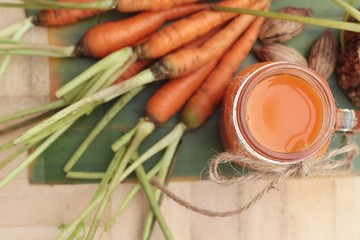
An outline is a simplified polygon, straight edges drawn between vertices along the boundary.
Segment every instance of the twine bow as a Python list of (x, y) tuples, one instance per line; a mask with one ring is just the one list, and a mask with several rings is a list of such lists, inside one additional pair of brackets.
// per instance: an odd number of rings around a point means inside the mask
[[(245, 183), (272, 177), (274, 178), (263, 190), (256, 195), (246, 204), (238, 209), (232, 211), (220, 212), (202, 208), (194, 205), (178, 196), (172, 192), (166, 187), (162, 185), (154, 177), (151, 181), (151, 184), (160, 190), (171, 199), (183, 206), (193, 211), (207, 216), (216, 217), (226, 217), (240, 214), (248, 209), (252, 206), (271, 190), (275, 188), (275, 186), (289, 177), (294, 177), (301, 178), (315, 176), (333, 176), (340, 173), (342, 168), (350, 165), (360, 149), (356, 144), (348, 144), (341, 148), (333, 150), (318, 158), (310, 158), (298, 163), (287, 165), (274, 164), (263, 161), (254, 161), (253, 159), (226, 152), (218, 154), (214, 158), (210, 160), (209, 167), (209, 179), (217, 184), (226, 185)], [(219, 171), (219, 164), (234, 163), (246, 166), (250, 165), (257, 169), (257, 172), (252, 172), (243, 176), (229, 178), (223, 175)], [(335, 159), (343, 154), (347, 155), (342, 159)]]

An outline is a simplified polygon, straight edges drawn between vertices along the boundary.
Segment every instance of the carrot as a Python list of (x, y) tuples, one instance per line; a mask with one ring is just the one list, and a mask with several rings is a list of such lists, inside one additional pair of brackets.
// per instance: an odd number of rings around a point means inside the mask
[[(41, 11), (35, 15), (34, 15), (32, 19), (32, 23), (36, 26), (51, 27), (59, 27), (76, 23), (80, 21), (94, 16), (104, 12), (104, 10), (90, 9), (47, 9)], [(95, 0), (75, 0), (75, 2), (84, 3), (97, 1)], [(74, 2), (74, 0), (60, 0), (60, 2)]]
[(155, 93), (149, 100), (145, 107), (146, 116), (153, 122), (157, 125), (161, 125), (164, 123), (180, 109), (187, 100), (194, 92), (199, 87), (201, 82), (207, 77), (210, 72), (214, 68), (217, 61), (213, 61), (200, 68), (196, 71), (182, 77), (178, 77), (166, 82), (162, 87), (155, 92)]
[[(235, 17), (236, 15), (228, 13), (224, 14), (221, 12), (213, 12), (209, 10), (205, 10), (172, 23), (153, 34), (144, 42), (136, 46), (119, 50), (109, 55), (94, 65), (64, 86), (57, 91), (56, 94), (59, 98), (83, 82), (88, 80), (93, 76), (99, 73), (108, 66), (112, 66), (115, 64), (121, 64), (129, 61), (133, 61), (145, 59), (154, 59), (166, 54), (171, 51), (199, 37), (204, 35), (212, 29)], [(162, 66), (158, 64), (157, 66), (144, 73), (140, 73), (139, 77), (143, 75), (147, 75), (156, 79), (161, 78), (175, 77), (175, 74), (171, 74), (167, 76), (160, 70), (168, 71), (169, 69), (162, 68)], [(231, 6), (235, 6), (250, 7), (255, 0), (240, 0), (236, 1), (231, 1), (221, 2), (220, 5)], [(159, 74), (155, 74), (157, 70)]]
[[(37, 135), (42, 131), (45, 135), (44, 136), (49, 135), (60, 128), (61, 126), (69, 121), (73, 121), (91, 109), (120, 95), (134, 88), (159, 80), (163, 80), (167, 78), (177, 76), (170, 69), (166, 69), (159, 64), (156, 65), (143, 71), (131, 78), (125, 81), (102, 90), (93, 95), (80, 100), (65, 108), (58, 112), (48, 119), (31, 129), (15, 140), (15, 144), (25, 142), (29, 139)], [(108, 69), (109, 63), (122, 64), (124, 63), (129, 64), (129, 56), (134, 57), (131, 52), (131, 48), (124, 48), (123, 50), (112, 53), (104, 59), (96, 63), (66, 85), (59, 89), (56, 93), (57, 97), (62, 97), (85, 82), (103, 71), (114, 70), (117, 66)], [(223, 32), (225, 29), (234, 27), (230, 24), (211, 38), (218, 38), (218, 34)], [(53, 129), (50, 131), (43, 131), (48, 128)], [(213, 56), (218, 56), (219, 51), (214, 51), (217, 53)], [(210, 51), (214, 49), (206, 49), (206, 51)], [(266, 1), (259, 3), (262, 4), (266, 3)], [(115, 73), (112, 77), (116, 77)]]
[[(77, 44), (63, 47), (59, 46), (33, 44), (17, 43), (8, 43), (0, 45), (0, 53), (28, 55), (40, 55), (52, 57), (70, 57), (85, 56), (93, 58), (101, 58), (117, 50), (136, 44), (140, 44), (139, 41), (143, 39), (158, 29), (167, 21), (173, 20), (199, 11), (209, 7), (205, 4), (188, 4), (166, 10), (160, 11), (153, 11), (143, 12), (131, 17), (117, 21), (106, 22), (95, 26), (86, 31)], [(84, 10), (76, 10), (80, 11)]]
[[(200, 66), (212, 58), (221, 55), (227, 48), (231, 46), (236, 39), (249, 25), (255, 17), (248, 15), (240, 15), (231, 22), (230, 24), (202, 46), (193, 50), (185, 49), (178, 51), (173, 54), (170, 54), (164, 57), (158, 64), (170, 72), (171, 77), (180, 75), (185, 74)], [(254, 5), (253, 9), (265, 7), (263, 5), (265, 2)]]
[(46, 0), (33, 0), (23, 3), (1, 2), (0, 7), (14, 7), (34, 9), (97, 9), (106, 10), (115, 9), (121, 12), (134, 12), (150, 10), (153, 11), (168, 9), (170, 8), (188, 3), (192, 3), (200, 0), (135, 0), (100, 0), (87, 2), (83, 3), (75, 2), (67, 1), (69, 2), (61, 2)]
[[(192, 15), (187, 18), (183, 18), (151, 36), (147, 41), (135, 47), (135, 53), (139, 59), (156, 58), (160, 57), (184, 44), (185, 42), (189, 42), (204, 34), (213, 28), (237, 16), (233, 14), (215, 14), (210, 10), (202, 10), (204, 11)], [(250, 7), (254, 1), (250, 0), (239, 0), (235, 1), (227, 1), (217, 4), (220, 6), (227, 6)]]
[[(192, 87), (187, 89), (187, 95), (183, 94), (179, 97), (178, 93), (174, 93), (174, 97), (189, 98), (191, 94), (195, 91), (198, 86), (200, 80), (202, 80), (205, 76), (204, 75), (208, 69), (208, 67), (205, 68), (197, 73), (181, 78), (174, 79), (168, 82), (170, 85), (174, 85), (176, 83), (178, 87), (174, 86), (175, 89), (180, 88), (185, 88), (185, 86), (191, 84)], [(89, 145), (94, 138), (94, 136), (92, 136), (89, 141), (87, 138), (79, 148), (73, 155), (65, 166), (63, 171), (67, 172), (67, 176), (73, 176), (78, 175), (70, 171), (80, 156)], [(120, 82), (123, 81), (139, 72), (149, 64), (149, 60), (145, 60), (134, 63), (120, 78), (116, 80)], [(184, 46), (188, 48), (193, 48), (201, 44), (214, 34), (219, 29), (215, 29), (204, 36)], [(112, 110), (108, 110), (110, 111), (104, 116), (104, 120), (101, 120), (98, 125), (104, 126), (113, 118), (106, 115), (114, 115)], [(153, 97), (149, 100), (148, 104), (154, 100), (152, 99), (158, 99), (157, 95), (165, 95), (161, 93), (163, 88), (169, 88), (165, 85), (158, 90), (159, 93), (155, 93)], [(145, 116), (144, 118), (148, 119), (151, 123), (155, 123), (156, 119), (150, 120), (153, 115), (150, 110), (149, 113), (145, 112)], [(157, 107), (164, 108), (164, 104), (169, 104), (167, 103), (172, 102), (168, 100), (166, 101), (160, 101), (160, 103)], [(165, 100), (170, 98), (173, 94), (167, 94), (168, 98), (164, 97)], [(176, 106), (175, 104), (174, 108), (180, 108), (180, 105)], [(171, 118), (171, 115), (168, 115), (167, 118)], [(163, 122), (158, 122), (157, 125), (161, 124)], [(182, 104), (179, 100), (177, 104)], [(97, 127), (96, 132), (99, 132), (98, 127)], [(94, 135), (92, 132), (90, 135)]]
[(132, 17), (123, 20), (104, 23), (96, 26), (87, 31), (82, 38), (76, 45), (76, 51), (78, 54), (95, 58), (101, 58), (115, 51), (125, 47), (130, 46), (154, 32), (162, 26), (167, 21), (173, 20), (199, 11), (209, 6), (205, 4), (188, 4), (165, 10), (143, 12)]
[(258, 18), (247, 30), (243, 35), (231, 49), (228, 54), (224, 55), (220, 63), (207, 80), (197, 91), (192, 98), (188, 101), (181, 114), (182, 121), (186, 123), (187, 128), (192, 129), (198, 128), (215, 110), (215, 109), (221, 101), (224, 93), (229, 81), (242, 61), (244, 60), (251, 49), (258, 35), (261, 26), (264, 20), (263, 18)]
[(168, 9), (187, 3), (199, 2), (198, 1), (200, 0), (150, 0), (152, 1), (146, 0), (117, 0), (116, 6), (117, 5), (116, 9), (121, 12), (132, 12), (148, 10), (154, 11)]
[[(48, 10), (43, 10), (34, 15), (29, 17), (6, 28), (0, 31), (0, 37), (4, 38), (5, 37), (9, 37), (13, 35), (22, 29), (26, 26), (26, 31), (36, 26), (49, 27), (59, 27), (75, 23), (79, 21), (96, 15), (104, 11), (101, 10), (80, 10), (74, 9), (56, 10), (50, 10), (46, 9)], [(71, 0), (72, 1), (76, 1), (84, 3), (85, 2), (93, 2), (96, 0)], [(62, 2), (69, 2), (70, 0), (59, 0)]]
[[(60, 99), (56, 101), (42, 106), (31, 108), (33, 109), (27, 109), (23, 111), (17, 112), (16, 113), (0, 117), (0, 123), (4, 123), (9, 121), (37, 113), (42, 112), (53, 110), (64, 107), (71, 102), (66, 99)], [(117, 83), (124, 81), (131, 77), (135, 75), (140, 71), (144, 69), (144, 67), (148, 66), (151, 60), (143, 60), (135, 63), (130, 67), (119, 77), (114, 81)], [(194, 48), (202, 44), (217, 32), (221, 27), (220, 25), (209, 32), (205, 35), (185, 45), (184, 48)], [(90, 85), (91, 81), (87, 84)]]
[(125, 81), (126, 80), (129, 78), (133, 77), (135, 75), (148, 66), (151, 62), (151, 60), (144, 60), (133, 63), (118, 79), (114, 82), (114, 84)]

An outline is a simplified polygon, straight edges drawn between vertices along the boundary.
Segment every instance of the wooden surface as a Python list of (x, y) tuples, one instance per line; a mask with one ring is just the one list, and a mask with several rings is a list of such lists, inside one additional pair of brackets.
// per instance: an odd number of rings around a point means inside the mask
[[(360, 240), (360, 177), (346, 177), (297, 180), (290, 180), (280, 185), (248, 211), (239, 216), (224, 218), (209, 218), (189, 211), (165, 198), (162, 205), (162, 210), (176, 239), (226, 239), (230, 240), (234, 239), (255, 240), (259, 239), (276, 240), (344, 240)], [(0, 191), (0, 240), (42, 240), (53, 239), (59, 232), (57, 227), (61, 224), (70, 222), (79, 214), (89, 201), (97, 185), (29, 185), (27, 177), (27, 171), (23, 171), (16, 179)], [(1, 115), (43, 103), (48, 101), (48, 64), (46, 58), (36, 57), (14, 57), (5, 75), (0, 82), (0, 95), (1, 99), (0, 110)], [(204, 181), (197, 182), (171, 182), (169, 187), (181, 196), (200, 206), (216, 210), (232, 210), (242, 205), (265, 186), (268, 182), (264, 181), (238, 186), (223, 187)], [(148, 205), (143, 195), (139, 194), (104, 239), (140, 239), (142, 223)], [(0, 28), (25, 17), (21, 10), (0, 9)], [(118, 186), (106, 215), (107, 219), (133, 185), (129, 183)], [(46, 30), (36, 29), (26, 36), (26, 40), (46, 42)], [(156, 225), (151, 239), (163, 239), (161, 232)], [(3, 143), (12, 136), (1, 137)], [(1, 171), (0, 178), (7, 172)]]

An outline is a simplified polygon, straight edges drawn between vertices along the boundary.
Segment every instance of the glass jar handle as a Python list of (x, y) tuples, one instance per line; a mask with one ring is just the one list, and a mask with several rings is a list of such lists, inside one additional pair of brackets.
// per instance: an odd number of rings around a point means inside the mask
[(357, 111), (349, 109), (337, 109), (336, 114), (336, 125), (335, 130), (338, 131), (351, 132), (355, 132), (360, 130), (360, 111)]

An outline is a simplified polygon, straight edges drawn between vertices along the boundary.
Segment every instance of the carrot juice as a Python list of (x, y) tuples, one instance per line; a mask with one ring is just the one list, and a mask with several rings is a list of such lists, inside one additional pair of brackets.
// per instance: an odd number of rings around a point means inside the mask
[(259, 82), (251, 91), (246, 102), (246, 120), (249, 129), (255, 140), (268, 149), (276, 152), (289, 153), (301, 151), (311, 145), (318, 135), (321, 129), (323, 118), (322, 102), (315, 90), (308, 82), (297, 76), (283, 74), (268, 77)]
[(296, 163), (309, 158), (315, 158), (323, 155), (329, 144), (332, 135), (336, 128), (337, 111), (332, 93), (326, 81), (318, 74), (307, 67), (297, 64), (282, 62), (263, 62), (247, 66), (238, 73), (230, 83), (224, 96), (220, 117), (220, 135), (223, 146), (226, 151), (258, 161), (264, 161), (279, 164), (285, 164)]

